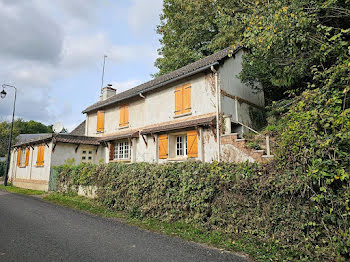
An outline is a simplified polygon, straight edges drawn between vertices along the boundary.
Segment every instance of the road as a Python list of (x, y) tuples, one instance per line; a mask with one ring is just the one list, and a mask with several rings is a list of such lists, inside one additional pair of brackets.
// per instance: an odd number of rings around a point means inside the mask
[(184, 261), (188, 262), (195, 261), (201, 262), (212, 261), (222, 261), (241, 262), (246, 260), (241, 257), (215, 249), (207, 248), (198, 244), (140, 229), (114, 219), (108, 219), (91, 215), (75, 210), (51, 204), (34, 197), (18, 195), (6, 192), (0, 190), (0, 261), (103, 261), (118, 261), (127, 262), (132, 261), (153, 262), (162, 261), (171, 262)]

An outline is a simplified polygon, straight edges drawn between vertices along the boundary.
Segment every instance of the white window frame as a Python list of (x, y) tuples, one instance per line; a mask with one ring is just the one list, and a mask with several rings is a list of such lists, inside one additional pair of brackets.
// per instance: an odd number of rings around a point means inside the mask
[(129, 141), (122, 141), (114, 143), (114, 150), (113, 159), (116, 160), (130, 160), (130, 145)]
[[(175, 147), (176, 157), (187, 157), (187, 149), (188, 151), (187, 144), (187, 135), (176, 135), (176, 140)], [(183, 152), (178, 152), (181, 151)]]

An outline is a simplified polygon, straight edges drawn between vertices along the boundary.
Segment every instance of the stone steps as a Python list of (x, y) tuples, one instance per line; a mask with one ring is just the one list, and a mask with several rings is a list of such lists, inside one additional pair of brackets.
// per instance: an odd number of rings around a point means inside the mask
[(243, 138), (240, 138), (239, 134), (237, 133), (233, 133), (228, 135), (223, 135), (221, 138), (221, 142), (223, 145), (228, 144), (230, 144), (242, 152), (246, 154), (252, 158), (256, 161), (260, 163), (266, 162), (270, 160), (275, 156), (271, 155), (267, 155), (265, 154), (265, 150), (258, 150), (252, 149), (247, 146), (247, 140)]

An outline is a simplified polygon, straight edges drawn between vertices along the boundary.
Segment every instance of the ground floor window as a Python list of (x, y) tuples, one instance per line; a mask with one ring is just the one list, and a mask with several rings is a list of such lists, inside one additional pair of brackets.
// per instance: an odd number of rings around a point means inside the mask
[(176, 156), (187, 156), (187, 135), (183, 135), (181, 136), (176, 136)]
[(113, 158), (116, 160), (126, 160), (130, 158), (130, 148), (129, 143), (128, 141), (124, 141), (122, 142), (118, 142), (114, 144), (114, 153)]

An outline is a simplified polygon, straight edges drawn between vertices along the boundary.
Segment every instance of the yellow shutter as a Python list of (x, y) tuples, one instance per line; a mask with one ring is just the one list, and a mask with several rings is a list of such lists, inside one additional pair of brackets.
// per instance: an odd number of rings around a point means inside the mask
[(29, 158), (30, 148), (26, 148), (26, 153), (25, 166), (28, 166), (29, 164)]
[(103, 132), (104, 130), (104, 111), (98, 111), (97, 114), (97, 132)]
[(17, 166), (20, 166), (21, 156), (21, 149), (18, 149), (17, 154)]
[(176, 88), (175, 89), (175, 114), (178, 115), (183, 113), (183, 89), (182, 87), (178, 87)]
[(191, 86), (188, 84), (183, 87), (183, 113), (186, 113), (191, 112)]
[(125, 105), (124, 110), (124, 122), (125, 126), (128, 126), (129, 124), (129, 106), (127, 105)]
[(166, 135), (160, 135), (158, 139), (159, 145), (159, 159), (167, 159), (167, 146), (168, 136)]
[(187, 134), (187, 142), (188, 154), (187, 152), (188, 157), (198, 157), (198, 149), (197, 134), (196, 130), (192, 131), (188, 131)]
[(37, 160), (37, 166), (43, 166), (44, 164), (44, 155), (45, 145), (41, 145), (38, 147)]
[(127, 105), (125, 105), (120, 107), (120, 121), (119, 125), (122, 127), (124, 126), (128, 126), (129, 124), (129, 109), (128, 111), (129, 106)]

